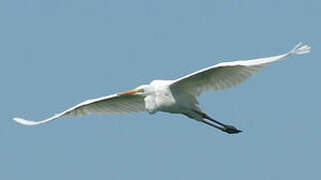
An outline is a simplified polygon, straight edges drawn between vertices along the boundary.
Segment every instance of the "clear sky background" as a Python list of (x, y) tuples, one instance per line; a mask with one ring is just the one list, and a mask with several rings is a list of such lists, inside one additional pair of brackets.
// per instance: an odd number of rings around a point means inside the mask
[[(317, 0), (277, 0), (261, 1), (239, 0), (224, 1), (202, 0), (90, 0), (0, 0), (0, 78), (1, 82), (0, 137), (0, 179), (15, 179), (49, 180), (54, 179), (111, 179), (120, 180), (129, 179), (152, 180), (175, 179), (179, 180), (202, 179), (292, 180), (311, 179), (320, 179), (321, 155), (321, 49), (321, 2)], [(82, 101), (133, 88), (154, 79), (174, 79), (202, 68), (224, 61), (273, 56), (285, 53), (301, 41), (312, 46), (312, 53), (294, 57), (272, 64), (244, 83), (234, 88), (218, 92), (208, 92), (200, 96), (201, 108), (216, 119), (243, 129), (243, 134), (229, 135), (180, 115), (158, 113), (152, 116), (146, 113), (118, 115), (94, 115), (83, 117), (65, 117), (45, 125), (30, 127), (18, 125), (11, 118), (17, 116), (32, 120), (41, 120), (72, 106)]]

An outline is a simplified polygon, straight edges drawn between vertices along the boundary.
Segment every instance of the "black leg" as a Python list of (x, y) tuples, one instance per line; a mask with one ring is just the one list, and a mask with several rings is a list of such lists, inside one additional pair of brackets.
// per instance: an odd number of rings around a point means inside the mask
[(200, 114), (203, 116), (201, 117), (209, 120), (220, 125), (224, 127), (225, 125), (226, 127), (226, 125), (218, 121), (217, 121), (206, 114), (204, 113)]
[[(204, 113), (200, 113), (202, 117), (202, 118), (207, 119), (219, 125), (220, 125), (220, 126), (218, 126), (214, 124), (208, 122), (204, 120), (200, 121), (206, 124), (221, 130), (221, 131), (225, 132), (229, 134), (236, 134), (242, 132), (242, 131), (238, 129), (231, 125), (227, 125), (222, 123), (218, 121), (217, 121), (206, 114)], [(222, 126), (223, 127), (219, 127), (221, 126)]]
[(218, 126), (209, 122), (205, 121), (206, 120), (202, 120), (200, 121), (208, 125), (218, 129), (222, 131), (226, 130), (225, 129), (224, 127)]

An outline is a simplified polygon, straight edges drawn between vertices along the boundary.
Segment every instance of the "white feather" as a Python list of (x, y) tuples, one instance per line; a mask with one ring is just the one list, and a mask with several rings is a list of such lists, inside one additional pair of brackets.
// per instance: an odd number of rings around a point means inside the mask
[(81, 116), (88, 115), (92, 113), (101, 114), (113, 114), (130, 113), (144, 111), (145, 107), (144, 103), (143, 96), (131, 95), (124, 95), (115, 94), (103, 97), (95, 99), (85, 101), (61, 113), (55, 115), (47, 119), (40, 121), (31, 121), (27, 120), (17, 117), (13, 118), (13, 120), (20, 124), (32, 126), (33, 125), (37, 125), (46, 123), (56, 119), (62, 116)]
[(180, 89), (181, 91), (185, 91), (195, 96), (199, 96), (202, 93), (209, 90), (220, 90), (232, 87), (244, 81), (262, 69), (268, 64), (272, 62), (278, 61), (292, 55), (299, 55), (311, 52), (310, 51), (311, 49), (308, 45), (300, 46), (303, 44), (299, 43), (289, 52), (285, 54), (277, 56), (256, 59), (250, 60), (243, 60), (228, 62), (223, 62), (200, 70), (175, 80), (171, 86), (172, 89)]

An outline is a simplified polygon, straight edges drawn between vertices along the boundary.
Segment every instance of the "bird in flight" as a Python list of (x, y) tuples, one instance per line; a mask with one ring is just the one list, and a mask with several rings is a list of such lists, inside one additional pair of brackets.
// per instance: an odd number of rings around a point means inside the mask
[(225, 124), (214, 119), (201, 110), (197, 98), (202, 93), (210, 90), (215, 91), (230, 88), (241, 83), (270, 63), (283, 59), (292, 55), (297, 55), (309, 53), (311, 48), (300, 43), (289, 52), (281, 55), (271, 57), (248, 60), (242, 60), (230, 62), (224, 62), (208, 67), (174, 80), (154, 80), (149, 84), (145, 84), (131, 90), (85, 101), (73, 107), (42, 121), (31, 121), (16, 117), (12, 120), (24, 125), (37, 125), (47, 123), (63, 116), (79, 116), (88, 115), (92, 113), (101, 114), (116, 114), (146, 111), (151, 114), (153, 114), (159, 111), (178, 114), (184, 114), (186, 116), (230, 134), (236, 134), (242, 131), (231, 125)]

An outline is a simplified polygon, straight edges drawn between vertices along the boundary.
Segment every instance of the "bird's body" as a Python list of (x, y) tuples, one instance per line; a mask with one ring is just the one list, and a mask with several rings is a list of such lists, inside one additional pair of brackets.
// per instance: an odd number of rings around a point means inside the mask
[(160, 111), (172, 113), (182, 113), (186, 112), (186, 108), (187, 109), (195, 108), (194, 107), (197, 103), (197, 102), (196, 98), (192, 98), (188, 97), (188, 94), (180, 92), (179, 93), (172, 89), (171, 89), (170, 85), (175, 81), (171, 80), (155, 80), (151, 82), (149, 86), (152, 87), (152, 91), (153, 93), (145, 98), (145, 107), (147, 111), (151, 114), (153, 114), (158, 111)]
[[(226, 62), (211, 66), (175, 80), (155, 80), (147, 85), (142, 85), (133, 90), (123, 92), (104, 97), (85, 101), (61, 113), (42, 121), (30, 121), (19, 118), (13, 118), (17, 122), (26, 125), (34, 125), (46, 123), (62, 116), (78, 116), (87, 115), (92, 113), (105, 114), (115, 114), (135, 112), (146, 111), (153, 114), (159, 111), (178, 114), (183, 114), (193, 119), (197, 120), (231, 134), (242, 132), (231, 125), (227, 125), (217, 121), (207, 115), (199, 108), (199, 104), (197, 100), (198, 96), (205, 91), (212, 90), (218, 90), (230, 88), (242, 82), (260, 70), (266, 65), (272, 62), (280, 60), (292, 55), (297, 55), (310, 52), (310, 47), (298, 44), (294, 49), (287, 53), (282, 55), (272, 57), (249, 60)], [(210, 120), (211, 122), (205, 121), (204, 119)]]

